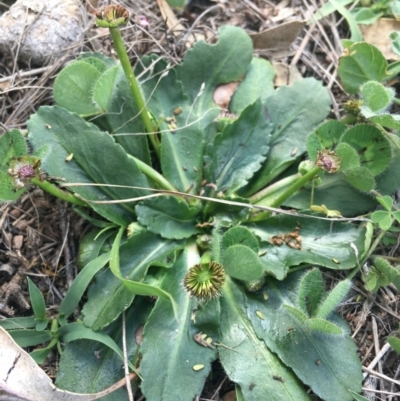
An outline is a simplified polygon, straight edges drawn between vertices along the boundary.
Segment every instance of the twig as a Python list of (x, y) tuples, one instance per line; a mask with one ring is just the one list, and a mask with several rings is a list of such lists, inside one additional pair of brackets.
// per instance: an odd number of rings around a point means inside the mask
[(127, 391), (128, 393), (128, 397), (129, 401), (134, 401), (131, 384), (130, 383), (131, 377), (130, 379), (130, 374), (128, 364), (127, 346), (126, 343), (126, 321), (125, 312), (123, 312), (122, 315), (122, 344), (123, 348), (124, 366), (125, 375)]

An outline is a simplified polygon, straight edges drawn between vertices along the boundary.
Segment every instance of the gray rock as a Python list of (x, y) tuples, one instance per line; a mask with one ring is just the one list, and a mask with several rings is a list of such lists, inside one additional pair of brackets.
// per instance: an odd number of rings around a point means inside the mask
[(0, 17), (0, 52), (10, 54), (15, 57), (18, 53), (18, 59), (37, 66), (43, 65), (50, 57), (59, 58), (67, 48), (77, 41), (84, 31), (84, 22), (86, 18), (86, 12), (80, 0), (18, 0), (9, 10)]

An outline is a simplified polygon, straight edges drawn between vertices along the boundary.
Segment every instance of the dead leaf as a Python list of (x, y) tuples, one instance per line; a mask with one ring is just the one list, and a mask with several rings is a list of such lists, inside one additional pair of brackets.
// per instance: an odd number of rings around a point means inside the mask
[(300, 33), (305, 25), (305, 21), (292, 21), (280, 25), (276, 27), (263, 31), (259, 33), (250, 35), (252, 39), (254, 48), (262, 50), (282, 50), (289, 49), (290, 46)]
[(222, 109), (227, 110), (231, 99), (239, 84), (239, 82), (231, 82), (231, 83), (219, 85), (215, 90), (213, 94), (213, 99), (216, 104), (217, 105), (222, 108)]
[(291, 85), (295, 81), (303, 79), (302, 75), (301, 75), (296, 66), (293, 66), (283, 63), (272, 60), (271, 62), (274, 68), (276, 74), (274, 84), (278, 87), (286, 85)]
[[(115, 384), (102, 392), (91, 394), (79, 394), (61, 390), (55, 387), (51, 380), (46, 374), (26, 352), (17, 345), (7, 331), (0, 327), (0, 401), (84, 401), (90, 401), (98, 399), (107, 395), (126, 384), (125, 377)], [(129, 379), (133, 379), (136, 375), (132, 373)]]
[(396, 54), (392, 51), (391, 40), (389, 34), (394, 31), (400, 31), (400, 21), (393, 19), (386, 18), (382, 18), (377, 20), (374, 24), (368, 25), (360, 25), (360, 29), (366, 42), (371, 44), (375, 46), (382, 52), (386, 59), (391, 60), (400, 60), (400, 56)]

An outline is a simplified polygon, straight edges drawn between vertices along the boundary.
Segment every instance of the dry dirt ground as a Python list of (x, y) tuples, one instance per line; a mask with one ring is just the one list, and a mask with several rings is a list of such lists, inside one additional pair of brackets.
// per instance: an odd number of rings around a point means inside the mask
[[(77, 274), (78, 243), (90, 226), (64, 203), (37, 189), (33, 189), (16, 203), (0, 205), (0, 319), (12, 316), (27, 316), (30, 309), (27, 292), (26, 275), (32, 278), (45, 295), (49, 311), (56, 310), (66, 290)], [(220, 26), (227, 24), (239, 26), (250, 32), (256, 33), (296, 20), (306, 20), (321, 3), (315, 4), (312, 0), (302, 1), (294, 0), (272, 1), (262, 0), (193, 0), (182, 14), (175, 12), (183, 26), (182, 32), (172, 33), (171, 24), (165, 21), (156, 0), (126, 0), (121, 3), (131, 11), (131, 22), (137, 22), (139, 16), (145, 16), (150, 25), (144, 30), (135, 29), (134, 24), (129, 24), (123, 31), (127, 41), (131, 46), (132, 64), (143, 54), (154, 52), (162, 54), (174, 64), (180, 61), (185, 52), (187, 39), (212, 38)], [(399, 359), (393, 351), (387, 351), (387, 337), (395, 333), (399, 326), (399, 295), (394, 287), (383, 288), (373, 295), (364, 293), (362, 282), (356, 278), (352, 292), (340, 311), (351, 327), (363, 366), (375, 370), (364, 383), (364, 388), (370, 388), (379, 400), (397, 400), (400, 389), (398, 378), (400, 372)], [(84, 37), (60, 59), (50, 60), (43, 66), (38, 67), (27, 65), (19, 61), (17, 52), (12, 56), (0, 54), (0, 131), (13, 128), (25, 129), (28, 116), (37, 110), (40, 105), (52, 103), (52, 84), (56, 75), (72, 56), (73, 52), (100, 50), (110, 55), (111, 47), (107, 31), (95, 28), (93, 22), (93, 8), (84, 2), (90, 14)], [(280, 67), (280, 82), (285, 84), (298, 74), (315, 77), (323, 82), (331, 91), (333, 103), (332, 114), (338, 118), (342, 115), (341, 103), (347, 98), (336, 80), (336, 65), (342, 51), (340, 39), (348, 37), (347, 27), (337, 14), (322, 21), (305, 26), (292, 45), (282, 49), (280, 43), (289, 35), (288, 31), (278, 32), (274, 43), (267, 44), (256, 52), (267, 57)], [(207, 381), (201, 400), (229, 400), (233, 387), (217, 364), (212, 378)], [(399, 264), (397, 246), (381, 246), (381, 254), (391, 256)], [(52, 378), (57, 368), (57, 358), (46, 362), (44, 367)], [(6, 11), (9, 3), (0, 2), (0, 13)]]

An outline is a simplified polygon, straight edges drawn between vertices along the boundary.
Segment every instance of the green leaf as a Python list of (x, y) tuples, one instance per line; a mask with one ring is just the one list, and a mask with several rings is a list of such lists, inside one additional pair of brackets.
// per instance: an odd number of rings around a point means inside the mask
[(315, 316), (316, 311), (318, 306), (322, 299), (325, 293), (323, 280), (321, 271), (317, 268), (307, 272), (306, 274), (302, 276), (299, 286), (298, 295), (298, 303), (302, 311), (310, 317)]
[(18, 330), (13, 330), (9, 331), (9, 333), (16, 343), (21, 347), (28, 347), (33, 346), (44, 343), (51, 340), (52, 338), (50, 331), (46, 330), (41, 331), (33, 330), (25, 330), (27, 329), (22, 330), (16, 329)]
[(335, 324), (324, 319), (318, 318), (310, 318), (312, 319), (307, 319), (304, 323), (305, 325), (309, 330), (327, 334), (334, 335), (341, 335), (343, 334), (343, 330)]
[(272, 65), (269, 61), (262, 58), (253, 57), (251, 62), (247, 69), (245, 78), (243, 80), (239, 85), (232, 97), (231, 101), (229, 105), (229, 109), (232, 113), (239, 114), (247, 107), (255, 102), (259, 99), (263, 102), (268, 97), (272, 95), (274, 91), (274, 85), (273, 83), (275, 75), (275, 71)]
[(79, 268), (82, 269), (90, 262), (98, 257), (103, 247), (108, 251), (110, 247), (105, 246), (106, 241), (111, 237), (109, 236), (115, 235), (115, 230), (111, 230), (101, 231), (98, 229), (94, 229), (85, 235), (81, 238), (79, 246), (78, 265)]
[[(39, 108), (37, 113), (31, 116), (28, 122), (29, 139), (35, 151), (43, 156), (42, 167), (50, 176), (64, 177), (67, 182), (82, 183), (87, 183), (87, 186), (72, 187), (73, 191), (86, 199), (97, 200), (120, 200), (133, 198), (148, 194), (147, 190), (118, 187), (110, 187), (106, 184), (148, 188), (149, 184), (146, 177), (139, 170), (134, 160), (129, 157), (120, 145), (116, 144), (110, 136), (92, 124), (88, 123), (78, 116), (58, 107), (46, 107)], [(135, 213), (132, 204), (124, 203), (122, 204), (91, 204), (92, 208), (107, 219), (119, 225), (128, 225), (133, 219)], [(73, 159), (69, 162), (62, 162), (69, 154), (73, 154)], [(90, 186), (91, 183), (105, 185), (98, 187)], [(47, 124), (50, 128), (45, 128)]]
[(144, 95), (147, 100), (147, 105), (157, 123), (161, 136), (161, 167), (164, 177), (180, 191), (198, 194), (201, 185), (203, 164), (204, 142), (206, 131), (206, 127), (210, 122), (207, 115), (203, 117), (197, 114), (196, 104), (191, 104), (183, 90), (182, 83), (178, 81), (176, 70), (170, 68), (166, 61), (157, 60), (158, 56), (143, 57), (140, 64), (136, 69), (137, 73), (141, 73), (142, 87)]
[(86, 290), (90, 282), (96, 273), (101, 269), (109, 262), (110, 258), (110, 252), (103, 254), (90, 262), (83, 269), (73, 281), (60, 305), (59, 313), (64, 315), (67, 319), (74, 311), (80, 301), (82, 296)]
[[(100, 271), (96, 276), (96, 281), (90, 288), (88, 294), (88, 300), (83, 307), (84, 323), (95, 330), (102, 329), (116, 319), (132, 302), (135, 296), (125, 285), (121, 280), (116, 277), (110, 270)], [(148, 267), (164, 261), (165, 259), (170, 257), (178, 249), (182, 248), (183, 244), (172, 241), (163, 239), (157, 235), (144, 231), (127, 239), (127, 241), (121, 245), (119, 254), (121, 275), (126, 279), (138, 282), (142, 282), (147, 274)], [(152, 289), (143, 284), (145, 290)]]
[(30, 298), (33, 311), (37, 319), (41, 320), (42, 319), (46, 319), (46, 306), (43, 295), (39, 289), (32, 281), (28, 276), (27, 278)]
[(81, 61), (74, 61), (63, 69), (58, 75), (55, 81), (53, 90), (56, 103), (60, 106), (70, 111), (81, 115), (82, 116), (89, 116), (99, 114), (101, 110), (97, 106), (95, 102), (93, 101), (92, 92), (94, 85), (101, 75), (99, 69), (87, 62), (83, 60)]
[(385, 88), (380, 82), (372, 81), (367, 81), (361, 88), (361, 96), (363, 100), (363, 105), (361, 106), (361, 110), (363, 114), (366, 118), (384, 111), (390, 106), (393, 100), (394, 95), (394, 91), (389, 88)]
[(358, 153), (361, 165), (369, 169), (371, 173), (375, 176), (383, 172), (388, 166), (391, 160), (392, 154), (390, 143), (382, 134), (378, 128), (367, 124), (359, 124), (348, 129), (344, 134), (341, 141), (346, 143), (353, 147)]
[(363, 84), (368, 81), (382, 81), (382, 79), (386, 77), (387, 62), (385, 58), (377, 48), (364, 42), (359, 43), (354, 43), (348, 50), (345, 55), (340, 58), (339, 62), (338, 73), (341, 81), (346, 91), (350, 94), (354, 94), (358, 92)]
[(9, 318), (1, 320), (0, 321), (0, 327), (4, 328), (5, 330), (22, 329), (34, 328), (37, 323), (35, 316), (31, 316), (29, 317), (25, 317)]
[[(173, 296), (178, 305), (177, 322), (174, 318), (172, 310), (168, 301), (159, 298), (144, 328), (143, 341), (140, 349), (143, 356), (141, 362), (141, 374), (143, 378), (141, 389), (146, 399), (154, 401), (188, 401), (200, 394), (205, 380), (211, 369), (210, 363), (217, 357), (214, 349), (201, 347), (193, 338), (197, 331), (191, 324), (191, 314), (194, 307), (194, 298), (190, 298), (182, 287), (181, 283), (189, 268), (198, 263), (200, 259), (196, 248), (192, 245), (187, 247), (183, 253), (178, 259), (175, 266), (166, 273), (162, 282), (162, 288)], [(193, 366), (204, 365), (203, 369), (196, 371)], [(163, 380), (159, 380), (162, 376)]]
[[(348, 334), (349, 330), (345, 322), (334, 314), (330, 316), (331, 322), (342, 329), (345, 334), (339, 335), (328, 334), (324, 332), (312, 330), (303, 323), (292, 316), (284, 305), (290, 304), (295, 307), (298, 296), (296, 289), (301, 274), (293, 273), (283, 283), (270, 279), (267, 284), (269, 299), (265, 301), (262, 294), (257, 293), (249, 295), (246, 304), (248, 317), (251, 321), (257, 336), (264, 341), (269, 349), (278, 355), (281, 360), (296, 373), (300, 380), (311, 388), (315, 394), (327, 401), (353, 401), (352, 397), (348, 391), (352, 390), (356, 392), (360, 392), (363, 379), (360, 362), (357, 356), (357, 349), (352, 339)], [(264, 321), (255, 316), (255, 311), (261, 311), (265, 317)], [(291, 291), (286, 290), (291, 287)]]
[(139, 222), (151, 232), (158, 234), (167, 239), (181, 239), (188, 238), (200, 231), (196, 226), (196, 216), (200, 211), (199, 207), (194, 206), (190, 206), (186, 200), (173, 196), (162, 196), (145, 200), (136, 206), (136, 210)]
[(331, 99), (326, 89), (316, 80), (312, 78), (307, 78), (299, 81), (295, 81), (291, 86), (285, 86), (281, 87), (263, 103), (274, 126), (270, 143), (270, 150), (267, 156), (267, 159), (263, 166), (255, 175), (248, 186), (244, 189), (246, 194), (252, 194), (256, 192), (276, 177), (306, 151), (306, 139), (310, 132), (315, 129), (330, 112)]
[(400, 222), (400, 211), (394, 211), (393, 213), (392, 211), (392, 216), (398, 221), (396, 222)]
[(145, 130), (142, 119), (138, 116), (140, 111), (134, 99), (126, 77), (120, 64), (106, 70), (99, 78), (96, 82), (93, 88), (93, 100), (102, 111), (102, 115), (92, 121), (99, 127), (99, 128), (112, 134), (116, 142), (124, 148), (126, 152), (150, 165), (150, 155), (146, 135), (138, 135), (138, 133), (144, 133)]
[(372, 222), (379, 225), (380, 229), (384, 230), (385, 231), (389, 229), (392, 225), (393, 222), (391, 213), (390, 212), (379, 210), (381, 211), (376, 211), (371, 214), (371, 218)]
[(317, 154), (319, 150), (327, 149), (334, 150), (336, 146), (340, 141), (341, 137), (346, 130), (346, 125), (336, 120), (330, 120), (323, 123), (310, 134), (307, 138), (307, 143), (306, 143), (308, 155), (312, 161), (316, 161), (317, 157)]
[(259, 250), (259, 245), (256, 237), (252, 234), (250, 230), (245, 227), (241, 226), (235, 226), (226, 231), (222, 237), (221, 248), (227, 250), (230, 246), (237, 245), (242, 245), (247, 247), (257, 253)]
[(346, 143), (342, 142), (343, 143), (339, 143), (335, 150), (336, 155), (342, 159), (340, 166), (340, 171), (344, 172), (345, 174), (349, 171), (355, 168), (360, 167), (360, 160), (357, 151), (351, 146)]
[(293, 316), (298, 320), (303, 323), (306, 322), (308, 316), (299, 309), (290, 305), (285, 305), (284, 303), (283, 307)]
[[(286, 274), (289, 267), (298, 265), (302, 263), (308, 263), (322, 266), (334, 269), (348, 269), (356, 266), (357, 262), (354, 252), (350, 245), (352, 243), (356, 246), (361, 254), (364, 248), (364, 236), (365, 232), (364, 228), (358, 228), (349, 223), (331, 222), (323, 220), (280, 215), (255, 223), (248, 227), (251, 232), (261, 239), (260, 249), (266, 250), (266, 254), (259, 258), (264, 266), (270, 266), (281, 272), (278, 278), (282, 279)], [(272, 237), (278, 235), (282, 235), (292, 232), (296, 227), (300, 227), (299, 233), (302, 239), (301, 244), (302, 250), (294, 249), (284, 244), (280, 246), (275, 246), (270, 242)]]
[(375, 258), (374, 260), (374, 264), (378, 271), (383, 275), (387, 282), (387, 284), (385, 283), (387, 286), (390, 282), (394, 284), (399, 291), (400, 287), (400, 272), (398, 268), (393, 268), (395, 267), (391, 266), (389, 262), (382, 258)]
[(326, 319), (333, 310), (337, 308), (340, 303), (348, 293), (351, 287), (351, 280), (345, 280), (338, 283), (329, 293), (319, 306), (316, 312), (315, 317), (319, 319)]
[[(267, 348), (264, 342), (260, 340), (243, 308), (250, 300), (239, 286), (228, 278), (223, 290), (221, 302), (220, 343), (218, 349), (222, 365), (229, 378), (240, 386), (244, 401), (258, 401), (262, 400), (275, 401), (289, 400), (296, 401), (310, 401), (311, 399), (295, 377), (292, 371), (283, 364), (276, 355)], [(264, 321), (257, 314), (258, 309), (253, 309), (251, 318), (263, 323), (270, 318), (264, 314)], [(276, 317), (275, 325), (280, 322), (280, 318)]]
[[(91, 329), (87, 327), (82, 323), (75, 322), (77, 323), (70, 323), (59, 328), (56, 333), (57, 335), (61, 336), (63, 341), (67, 343), (73, 341), (81, 339), (85, 339), (94, 340), (99, 342), (105, 345), (110, 348), (123, 360), (123, 355), (121, 349), (109, 335), (100, 332), (96, 332)], [(128, 362), (129, 367), (135, 372), (135, 368), (129, 360)]]
[(377, 116), (373, 116), (369, 117), (369, 121), (380, 125), (386, 128), (398, 130), (400, 129), (400, 116), (398, 115), (386, 114), (381, 114)]
[[(67, 344), (61, 355), (58, 373), (57, 372), (56, 384), (58, 388), (81, 393), (93, 393), (106, 389), (121, 379), (124, 375), (124, 371), (123, 364), (119, 356), (110, 348), (105, 346), (101, 343), (91, 340), (77, 340)], [(138, 348), (135, 338), (135, 334), (139, 333), (153, 306), (152, 302), (142, 298), (138, 298), (126, 312), (127, 353), (128, 359), (132, 361), (137, 354)], [(122, 320), (121, 317), (107, 328), (107, 333), (117, 344), (119, 348), (122, 348)], [(124, 401), (127, 399), (126, 388), (122, 388), (104, 397), (104, 401)], [(135, 387), (134, 381), (130, 383)]]
[(229, 195), (245, 185), (248, 181), (260, 167), (265, 158), (266, 153), (268, 152), (269, 134), (271, 130), (271, 126), (265, 118), (264, 112), (260, 101), (258, 101), (245, 109), (237, 120), (227, 126), (222, 133), (216, 136), (213, 143), (208, 145), (204, 159), (205, 164), (204, 169), (204, 176), (207, 181), (213, 183), (217, 186), (217, 190)]
[(391, 211), (394, 201), (392, 197), (387, 195), (386, 196), (378, 197), (376, 199), (387, 211)]
[[(219, 38), (217, 43), (212, 45), (206, 43), (202, 41), (196, 43), (193, 48), (186, 53), (183, 63), (177, 67), (178, 76), (181, 81), (191, 104), (195, 102), (194, 106), (196, 113), (200, 118), (210, 108), (215, 106), (212, 98), (215, 87), (220, 84), (232, 82), (239, 80), (245, 73), (252, 59), (252, 43), (250, 38), (244, 30), (233, 26), (224, 26), (219, 29)], [(200, 89), (204, 83), (203, 91), (199, 97)]]
[(346, 170), (343, 175), (345, 180), (351, 185), (355, 188), (361, 191), (370, 191), (375, 188), (376, 184), (374, 177), (371, 172), (367, 167), (362, 166), (360, 167), (356, 167)]
[(392, 336), (388, 337), (388, 342), (395, 351), (399, 354), (400, 354), (400, 339)]
[(263, 273), (263, 267), (256, 253), (250, 248), (244, 245), (233, 245), (226, 249), (223, 255), (223, 265), (224, 269), (229, 276), (242, 280), (247, 281), (255, 280), (261, 277)]

